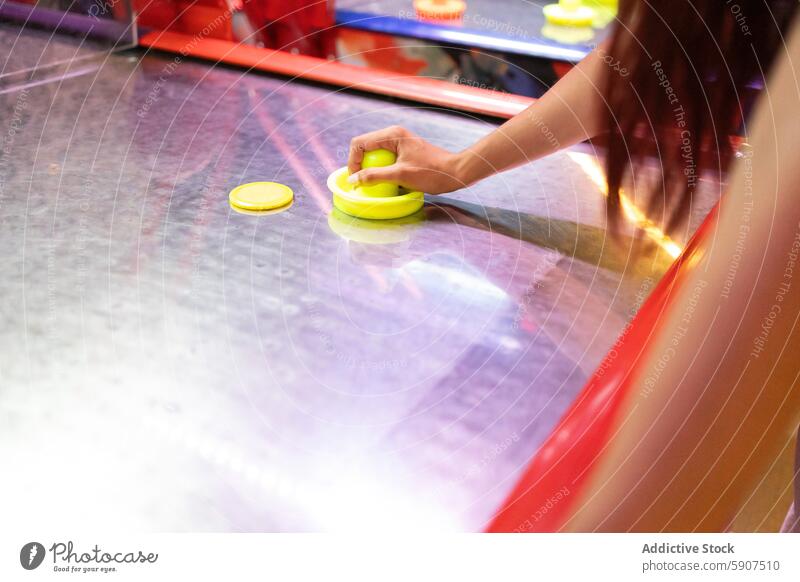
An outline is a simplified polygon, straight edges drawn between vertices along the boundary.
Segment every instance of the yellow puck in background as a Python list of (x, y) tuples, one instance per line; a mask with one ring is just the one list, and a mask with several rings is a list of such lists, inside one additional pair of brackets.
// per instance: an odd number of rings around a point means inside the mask
[(254, 182), (241, 185), (233, 189), (229, 195), (229, 200), (232, 205), (246, 210), (257, 211), (269, 210), (279, 208), (288, 205), (293, 199), (293, 193), (292, 189), (285, 185), (274, 182)]
[(595, 17), (595, 12), (592, 8), (582, 5), (580, 0), (559, 0), (558, 4), (549, 4), (544, 6), (542, 10), (547, 21), (552, 24), (568, 27), (590, 27)]

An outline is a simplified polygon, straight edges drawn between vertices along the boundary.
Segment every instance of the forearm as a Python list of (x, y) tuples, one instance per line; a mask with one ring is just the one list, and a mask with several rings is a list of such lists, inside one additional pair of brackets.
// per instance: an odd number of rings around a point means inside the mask
[(599, 134), (603, 128), (603, 89), (607, 66), (602, 59), (602, 45), (586, 57), (531, 106), (505, 123), (498, 129), (457, 155), (458, 172), (463, 183), (470, 184), (488, 176), (537, 159)]

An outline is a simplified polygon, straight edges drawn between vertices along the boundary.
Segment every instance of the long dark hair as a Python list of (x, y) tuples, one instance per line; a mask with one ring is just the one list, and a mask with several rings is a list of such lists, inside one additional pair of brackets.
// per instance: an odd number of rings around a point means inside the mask
[(619, 17), (607, 50), (623, 65), (625, 76), (616, 68), (609, 67), (604, 93), (608, 104), (608, 148), (606, 165), (609, 195), (608, 200), (609, 221), (615, 227), (620, 213), (620, 188), (627, 178), (637, 183), (646, 161), (655, 159), (660, 166), (657, 185), (648, 187), (647, 213), (669, 232), (682, 224), (688, 213), (701, 172), (718, 172), (721, 178), (733, 154), (732, 137), (746, 133), (746, 118), (749, 108), (778, 49), (783, 46), (783, 34), (798, 4), (798, 0), (620, 0)]

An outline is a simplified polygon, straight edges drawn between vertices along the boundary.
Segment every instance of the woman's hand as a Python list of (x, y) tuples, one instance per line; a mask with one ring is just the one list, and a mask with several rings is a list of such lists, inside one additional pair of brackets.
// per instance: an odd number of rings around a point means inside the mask
[[(454, 191), (467, 185), (460, 175), (460, 161), (459, 156), (433, 145), (402, 127), (394, 126), (365, 134), (352, 139), (349, 152), (348, 169), (350, 173), (349, 182), (356, 184), (369, 184), (377, 182), (393, 182), (411, 190), (417, 190), (431, 194), (439, 194)], [(390, 166), (361, 169), (361, 163), (365, 152), (383, 148), (397, 154), (397, 162)]]

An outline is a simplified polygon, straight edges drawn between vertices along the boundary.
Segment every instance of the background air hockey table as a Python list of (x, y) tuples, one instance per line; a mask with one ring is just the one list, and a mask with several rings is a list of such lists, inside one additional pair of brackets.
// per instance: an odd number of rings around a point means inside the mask
[[(491, 519), (527, 463), (673, 258), (658, 247), (633, 261), (629, 245), (614, 246), (605, 229), (602, 193), (593, 178), (591, 150), (575, 148), (450, 195), (430, 198), (420, 215), (394, 223), (370, 223), (333, 213), (325, 178), (344, 163), (351, 136), (398, 123), (450, 149), (461, 149), (497, 125), (473, 115), (141, 51), (103, 56), (90, 71), (49, 82), (4, 89), (0, 97), (4, 111), (0, 231), (3, 296), (0, 356), (0, 457), (15, 476), (0, 483), (0, 516), (35, 530), (204, 531), (280, 531), (374, 529), (480, 530)], [(295, 202), (284, 212), (265, 215), (239, 214), (228, 205), (230, 188), (257, 179), (281, 181), (295, 189)], [(695, 226), (714, 202), (713, 193), (695, 207)], [(36, 513), (19, 500), (36, 500)]]
[(341, 25), (374, 32), (428, 40), (445, 45), (449, 44), (558, 61), (577, 62), (605, 38), (608, 32), (607, 25), (611, 17), (600, 10), (595, 28), (585, 27), (578, 29), (548, 25), (541, 8), (558, 0), (467, 0), (465, 14), (458, 20), (441, 22), (424, 20), (417, 17), (412, 0), (336, 0), (336, 22)]

